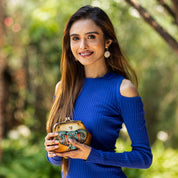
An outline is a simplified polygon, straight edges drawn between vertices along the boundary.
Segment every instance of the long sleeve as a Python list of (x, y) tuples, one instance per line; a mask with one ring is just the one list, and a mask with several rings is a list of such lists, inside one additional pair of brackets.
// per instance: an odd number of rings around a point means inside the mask
[(57, 156), (53, 157), (48, 157), (48, 152), (46, 155), (48, 161), (53, 164), (57, 166), (60, 166), (62, 163), (62, 158)]
[[(120, 93), (120, 86), (124, 77), (121, 76), (111, 71), (103, 77), (95, 78), (86, 78), (81, 91), (75, 102), (73, 116), (73, 120), (81, 120), (84, 124), (86, 128), (92, 135), (91, 144), (91, 151), (86, 161), (79, 159), (70, 159), (70, 164), (67, 177), (88, 178), (94, 177), (111, 178), (126, 178), (126, 176), (122, 170), (122, 167), (135, 168), (148, 168), (152, 162), (152, 155), (144, 117), (143, 103), (140, 97), (135, 97), (131, 98), (122, 96)], [(132, 144), (132, 149), (130, 152), (116, 153), (114, 152), (116, 139), (117, 139), (123, 123), (126, 125)], [(53, 164), (60, 165), (62, 159), (59, 157), (47, 158)]]
[(106, 152), (98, 150), (92, 148), (91, 152), (87, 160), (89, 162), (91, 162), (105, 165), (114, 166), (133, 168), (149, 168), (152, 162), (152, 155), (148, 136), (144, 116), (143, 104), (140, 97), (138, 97), (128, 98), (120, 95), (120, 100), (119, 106), (120, 104), (121, 115), (128, 131), (132, 144), (132, 151), (128, 152), (118, 153), (110, 152)]

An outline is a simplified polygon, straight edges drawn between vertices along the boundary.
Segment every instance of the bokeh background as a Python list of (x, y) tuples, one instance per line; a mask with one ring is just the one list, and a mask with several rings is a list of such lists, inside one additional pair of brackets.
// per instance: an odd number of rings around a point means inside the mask
[[(71, 0), (28, 0), (24, 1), (20, 0), (0, 0), (0, 62), (0, 178), (60, 178), (60, 167), (54, 166), (49, 163), (46, 158), (46, 152), (44, 148), (44, 138), (46, 135), (46, 131), (45, 127), (50, 108), (52, 104), (55, 85), (60, 80), (60, 59), (62, 48), (62, 38), (64, 27), (69, 17), (80, 7), (88, 4), (101, 7), (110, 17), (114, 25), (118, 38), (120, 44), (130, 63), (137, 73), (139, 82), (139, 92), (142, 97), (144, 104), (146, 120), (154, 157), (152, 166), (148, 170), (132, 169), (123, 169), (129, 178), (174, 178), (178, 177), (178, 85), (178, 55), (162, 37), (142, 19), (138, 12), (124, 0), (79, 0), (75, 1)], [(138, 1), (175, 40), (178, 40), (178, 26), (176, 20), (176, 16), (171, 15), (165, 8), (160, 0), (140, 0)], [(121, 152), (125, 150), (130, 150), (130, 141), (125, 128), (123, 128), (121, 134), (121, 139), (117, 140), (116, 145), (116, 151)], [(177, 12), (172, 0), (165, 0), (167, 6), (171, 8), (173, 12)]]

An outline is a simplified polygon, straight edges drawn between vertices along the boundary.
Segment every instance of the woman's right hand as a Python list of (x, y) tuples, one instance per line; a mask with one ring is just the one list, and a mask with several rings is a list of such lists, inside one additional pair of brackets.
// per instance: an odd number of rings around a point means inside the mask
[(55, 136), (56, 138), (57, 134), (58, 133), (48, 133), (46, 137), (45, 138), (45, 143), (44, 141), (45, 148), (48, 153), (48, 157), (52, 157), (56, 156), (56, 154), (54, 150), (57, 150), (55, 149), (59, 148), (59, 144), (58, 146), (59, 141), (54, 139)]

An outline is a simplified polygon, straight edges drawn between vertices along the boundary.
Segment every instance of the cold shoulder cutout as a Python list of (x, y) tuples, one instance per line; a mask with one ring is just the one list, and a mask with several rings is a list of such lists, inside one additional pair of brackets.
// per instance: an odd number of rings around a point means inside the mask
[(136, 88), (132, 83), (131, 81), (127, 79), (123, 79), (120, 87), (120, 92), (121, 96), (130, 97), (135, 97), (139, 96), (139, 94)]

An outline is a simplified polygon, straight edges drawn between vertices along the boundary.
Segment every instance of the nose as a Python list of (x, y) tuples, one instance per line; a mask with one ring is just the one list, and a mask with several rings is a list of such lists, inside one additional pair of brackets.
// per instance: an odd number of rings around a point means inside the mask
[(81, 49), (86, 49), (88, 45), (86, 40), (85, 39), (81, 39), (80, 46)]

